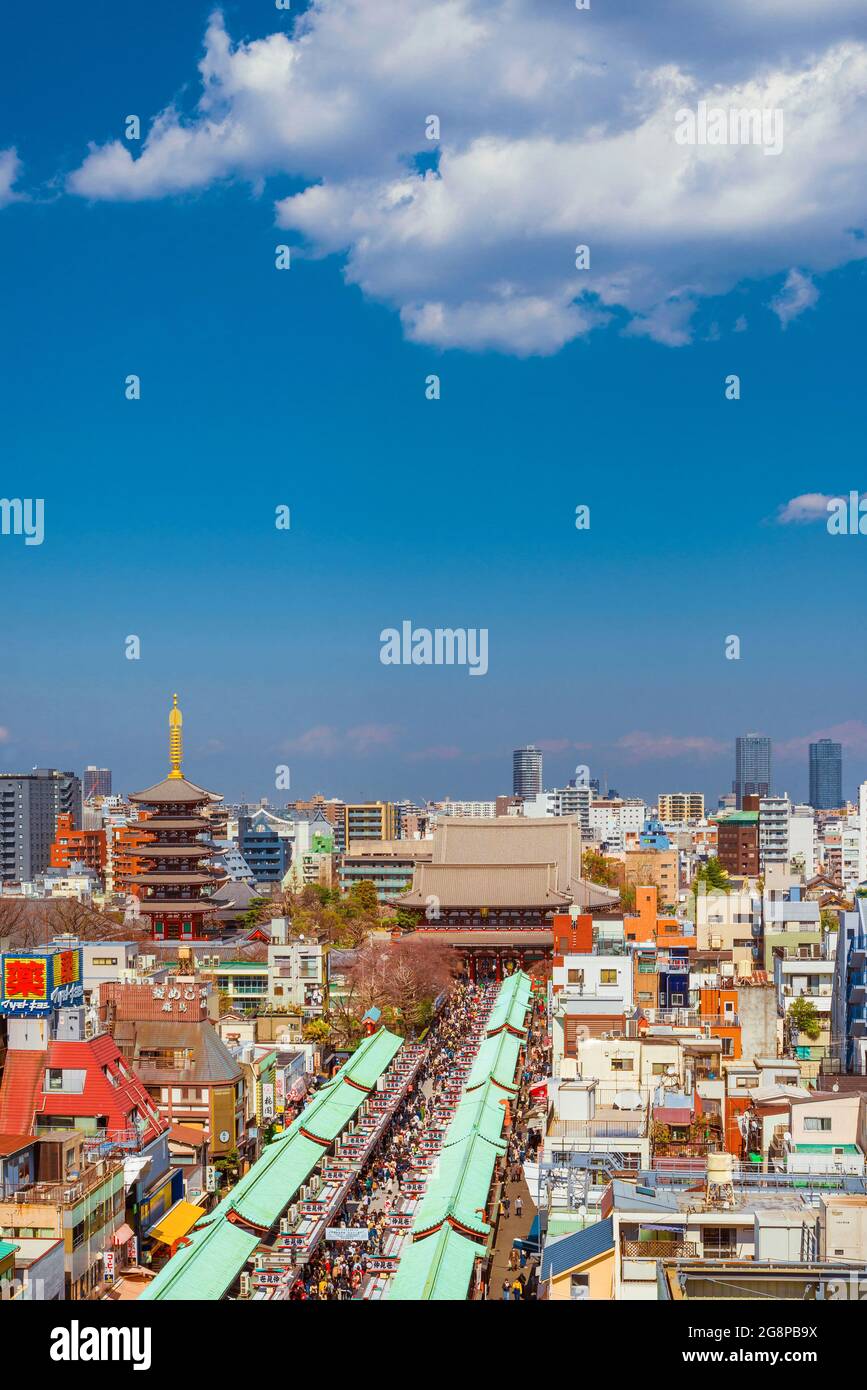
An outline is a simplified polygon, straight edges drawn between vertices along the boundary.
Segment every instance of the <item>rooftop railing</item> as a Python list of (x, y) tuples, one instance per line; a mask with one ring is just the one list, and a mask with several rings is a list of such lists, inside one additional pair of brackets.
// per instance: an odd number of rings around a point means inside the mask
[(96, 1189), (123, 1171), (123, 1162), (106, 1160), (95, 1164), (79, 1175), (60, 1182), (41, 1182), (19, 1189), (14, 1198), (16, 1205), (41, 1205), (74, 1206)]

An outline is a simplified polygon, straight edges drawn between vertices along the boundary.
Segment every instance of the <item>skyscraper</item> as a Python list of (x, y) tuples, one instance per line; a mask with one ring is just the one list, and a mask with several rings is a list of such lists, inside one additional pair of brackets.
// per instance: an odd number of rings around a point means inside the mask
[(843, 802), (842, 787), (842, 744), (825, 738), (809, 745), (809, 803), (815, 809), (833, 809), (841, 806)]
[(5, 880), (28, 881), (49, 867), (51, 846), (54, 840), (58, 814), (66, 814), (72, 816), (72, 828), (79, 829), (82, 823), (82, 792), (80, 779), (72, 773), (43, 768), (34, 768), (30, 774), (0, 774), (0, 878)]
[(530, 745), (513, 751), (513, 795), (520, 797), (532, 797), (538, 795), (543, 790), (542, 773), (542, 751)]
[(85, 770), (83, 782), (83, 794), (85, 802), (97, 796), (110, 796), (112, 791), (112, 777), (111, 770), (106, 768), (99, 768), (94, 765), (88, 765)]
[(771, 741), (769, 737), (752, 733), (736, 738), (736, 769), (733, 790), (736, 796), (737, 808), (742, 809), (744, 796), (753, 795), (766, 798), (771, 792)]

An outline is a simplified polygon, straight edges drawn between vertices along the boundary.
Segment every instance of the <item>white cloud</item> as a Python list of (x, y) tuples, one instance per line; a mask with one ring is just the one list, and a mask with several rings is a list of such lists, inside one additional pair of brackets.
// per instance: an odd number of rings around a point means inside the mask
[(689, 758), (695, 760), (710, 759), (724, 755), (730, 746), (709, 736), (681, 736), (651, 733), (643, 731), (635, 731), (620, 737), (613, 746), (624, 752), (631, 761), (638, 762), (668, 759)]
[(0, 150), (0, 208), (23, 199), (24, 195), (14, 191), (14, 186), (21, 172), (21, 162), (14, 147)]
[(819, 493), (809, 493), (799, 495), (791, 499), (779, 508), (775, 518), (778, 524), (808, 524), (819, 520), (827, 521), (829, 503), (834, 500), (834, 495)]
[(819, 298), (819, 291), (810, 277), (793, 268), (789, 272), (784, 285), (777, 296), (772, 300), (770, 306), (780, 320), (782, 327), (786, 328), (791, 321), (807, 309), (813, 307)]
[[(398, 311), (408, 339), (437, 346), (549, 354), (625, 311), (627, 331), (675, 347), (691, 341), (693, 316), (703, 298), (726, 293), (741, 281), (789, 273), (774, 310), (785, 325), (819, 294), (811, 277), (867, 254), (867, 244), (853, 233), (863, 212), (862, 171), (867, 149), (867, 22), (851, 0), (825, 0), (821, 13), (807, 0), (733, 0), (711, 40), (695, 18), (694, 0), (623, 1), (616, 16), (525, 0), (322, 0), (285, 33), (233, 45), (218, 13), (207, 24), (199, 105), (188, 115), (170, 105), (157, 117), (137, 158), (121, 141), (95, 146), (67, 182), (71, 192), (90, 198), (140, 200), (204, 188), (221, 179), (245, 179), (258, 190), (271, 175), (295, 175), (310, 185), (277, 203), (277, 224), (304, 239), (310, 254), (344, 256), (346, 280)], [(680, 146), (674, 140), (676, 111), (701, 100), (720, 106), (782, 109), (785, 119), (784, 150), (772, 159), (753, 146)], [(441, 141), (431, 145), (423, 134), (429, 113), (441, 120)], [(575, 270), (574, 247), (591, 245), (591, 269)], [(437, 156), (435, 169), (416, 166), (419, 155)]]

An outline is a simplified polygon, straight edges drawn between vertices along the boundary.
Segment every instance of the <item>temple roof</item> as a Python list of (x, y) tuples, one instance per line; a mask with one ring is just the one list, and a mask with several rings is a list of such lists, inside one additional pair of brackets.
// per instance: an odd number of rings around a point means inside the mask
[(394, 899), (403, 907), (426, 907), (431, 897), (437, 898), (440, 909), (464, 907), (567, 909), (573, 899), (557, 888), (557, 865), (552, 863), (490, 864), (434, 864), (420, 860), (416, 865), (412, 890)]
[[(180, 830), (198, 833), (208, 830), (213, 830), (213, 822), (203, 817), (197, 817), (192, 814), (181, 818), (157, 815), (130, 824), (149, 834), (155, 834), (163, 830)], [(137, 796), (144, 796), (140, 792)]]
[(219, 871), (209, 872), (205, 870), (195, 870), (175, 872), (165, 872), (149, 869), (133, 877), (133, 881), (144, 887), (156, 885), (179, 886), (206, 886), (224, 882), (227, 876)]
[(168, 777), (155, 785), (140, 792), (131, 794), (128, 799), (133, 803), (152, 804), (187, 804), (191, 805), (218, 802), (222, 800), (221, 796), (211, 792), (189, 781), (183, 777)]
[(136, 858), (181, 858), (198, 859), (214, 855), (220, 852), (214, 844), (191, 841), (187, 843), (152, 843), (136, 847), (134, 853)]

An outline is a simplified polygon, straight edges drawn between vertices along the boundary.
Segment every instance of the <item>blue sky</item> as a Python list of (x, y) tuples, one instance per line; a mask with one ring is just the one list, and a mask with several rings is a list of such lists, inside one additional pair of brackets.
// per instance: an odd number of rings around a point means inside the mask
[[(731, 783), (735, 734), (760, 729), (779, 743), (776, 786), (804, 796), (808, 737), (840, 731), (847, 793), (867, 774), (862, 538), (830, 537), (820, 519), (780, 525), (779, 509), (798, 496), (863, 491), (863, 113), (845, 95), (864, 58), (864, 27), (853, 7), (834, 3), (806, 40), (800, 10), (756, 33), (755, 10), (735, 8), (725, 47), (682, 28), (676, 3), (661, 5), (661, 34), (625, 4), (614, 27), (595, 14), (576, 111), (558, 127), (531, 71), (517, 74), (502, 28), (484, 44), (485, 61), (521, 93), (498, 108), (493, 79), (475, 127), (473, 94), (405, 34), (419, 120), (442, 107), (442, 188), (411, 184), (422, 228), (382, 222), (382, 191), (415, 174), (411, 117), (374, 67), (352, 0), (334, 0), (304, 32), (311, 63), (301, 91), (278, 72), (287, 49), (257, 48), (269, 100), (253, 102), (238, 76), (239, 42), (292, 32), (293, 17), (252, 4), (226, 7), (222, 42), (211, 20), (213, 108), (196, 112), (208, 7), (95, 5), (13, 15), (2, 71), (8, 117), (0, 141), (20, 162), (1, 215), (3, 495), (46, 499), (46, 540), (37, 548), (0, 536), (6, 638), (0, 704), (4, 767), (112, 765), (119, 789), (144, 785), (164, 772), (166, 706), (177, 689), (186, 715), (187, 773), (232, 798), (274, 796), (274, 766), (289, 763), (293, 795), (490, 796), (509, 789), (511, 748), (531, 740), (546, 746), (546, 782), (558, 785), (581, 762), (629, 793), (698, 788), (715, 797)], [(615, 219), (577, 160), (590, 121), (610, 111), (609, 160), (622, 162), (613, 200), (636, 178), (634, 91), (658, 93), (663, 64), (692, 75), (691, 97), (816, 70), (831, 62), (847, 122), (835, 144), (831, 102), (823, 138), (779, 157), (756, 163), (746, 186), (732, 166), (707, 206), (674, 184), (671, 199)], [(378, 633), (407, 618), (419, 626), (487, 627), (490, 670), (481, 680), (460, 669), (381, 666)], [(576, 212), (546, 168), (551, 139), (565, 181), (575, 176), (599, 270), (583, 300), (570, 275)], [(142, 173), (106, 154), (129, 113), (141, 114), (145, 146), (153, 121), (196, 136), (179, 154), (153, 134)], [(804, 195), (804, 216), (786, 224), (766, 188), (810, 155), (833, 168), (833, 195), (786, 186), (786, 207)], [(465, 0), (440, 20), (465, 36), (510, 9), (515, 25), (533, 23), (524, 5)], [(537, 142), (521, 192), (507, 210), (500, 169), (475, 142), (494, 130), (508, 170)], [(813, 303), (788, 318), (779, 298), (794, 269)], [(209, 143), (208, 119), (238, 134), (236, 157)], [(471, 208), (477, 181), (495, 181), (481, 222)], [(531, 32), (540, 71), (552, 52), (541, 21)], [(536, 12), (555, 32), (568, 6), (542, 4)], [(276, 244), (296, 247), (291, 272), (274, 270)], [(142, 400), (123, 399), (127, 374), (142, 376)], [(291, 506), (292, 530), (275, 530), (274, 507)], [(726, 635), (741, 636), (741, 661), (724, 659)], [(591, 506), (590, 531), (574, 529), (576, 504)], [(424, 399), (428, 373), (441, 375), (441, 400)], [(740, 375), (742, 399), (725, 401), (724, 380)], [(141, 637), (141, 660), (125, 659), (126, 635)], [(356, 82), (347, 117), (342, 61)], [(282, 141), (286, 112), (305, 136)], [(679, 198), (676, 236), (664, 218)], [(665, 115), (649, 110), (647, 140)]]

